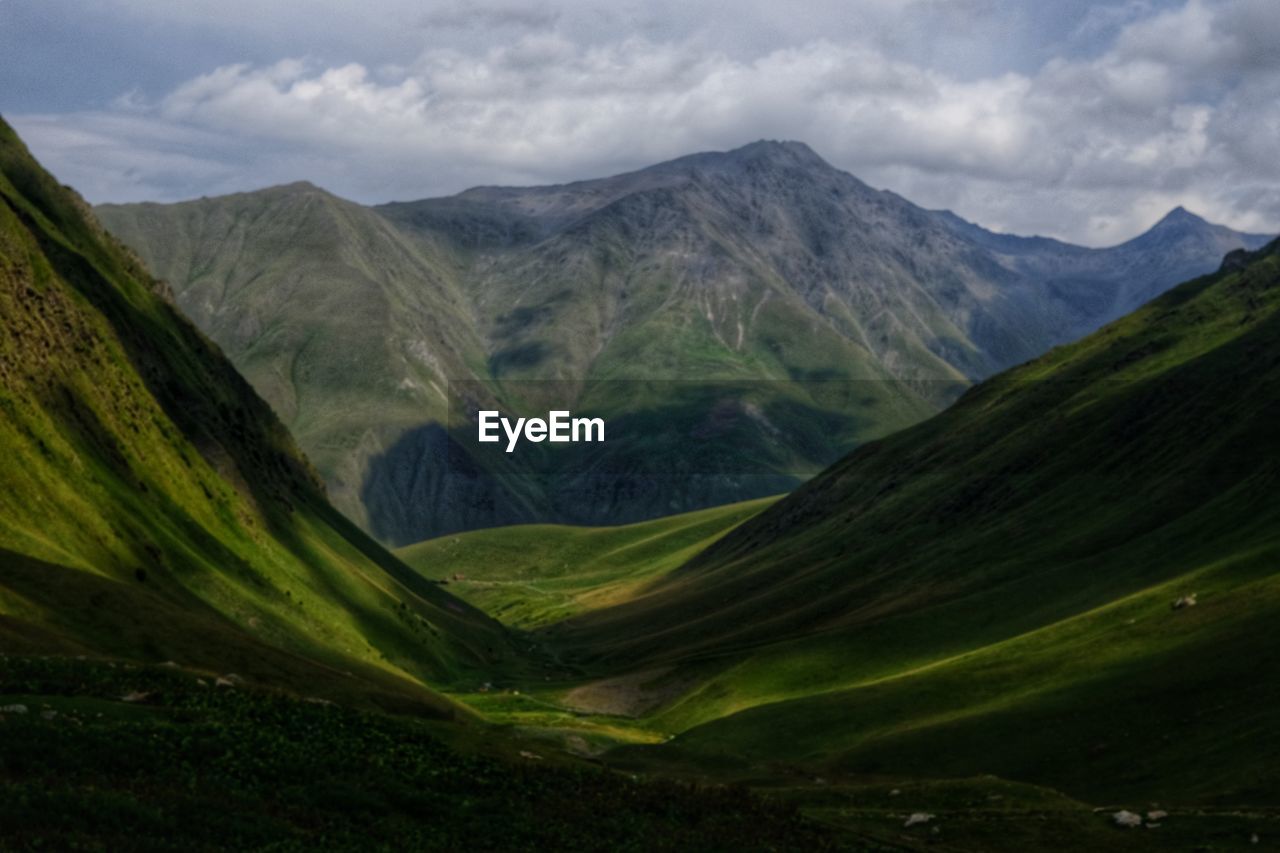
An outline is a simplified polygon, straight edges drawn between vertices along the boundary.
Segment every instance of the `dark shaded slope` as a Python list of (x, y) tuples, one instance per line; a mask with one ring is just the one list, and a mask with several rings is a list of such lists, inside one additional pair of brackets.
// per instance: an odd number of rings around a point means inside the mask
[[(215, 690), (200, 685), (196, 675), (157, 668), (125, 668), (97, 662), (0, 659), (0, 682), (46, 714), (5, 714), (0, 759), (0, 843), (7, 849), (96, 849), (161, 851), (279, 849), (455, 851), (460, 849), (589, 851), (603, 849), (746, 849), (812, 851), (848, 849), (787, 806), (763, 800), (740, 789), (695, 787), (654, 780), (639, 781), (561, 760), (504, 759), (498, 749), (458, 751), (440, 740), (441, 724), (302, 701), (251, 689)], [(143, 700), (122, 704), (117, 697), (130, 692), (146, 694)]]
[(212, 666), (219, 658), (240, 665), (243, 675), (350, 693), (362, 689), (346, 672), (359, 672), (371, 684), (437, 703), (417, 682), (447, 680), (509, 653), (502, 628), (409, 571), (329, 507), (316, 478), (281, 424), (212, 344), (176, 312), (135, 259), (104, 233), (76, 197), (40, 169), (7, 125), (0, 130), (0, 402), (0, 549), (0, 586), (6, 638), (16, 646), (91, 649), (102, 654)]

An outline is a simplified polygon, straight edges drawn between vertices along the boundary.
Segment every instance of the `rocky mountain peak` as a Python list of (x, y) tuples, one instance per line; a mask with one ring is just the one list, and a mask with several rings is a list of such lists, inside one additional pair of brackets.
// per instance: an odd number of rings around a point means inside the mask
[(1173, 209), (1168, 213), (1157, 223), (1155, 227), (1174, 225), (1208, 225), (1209, 223), (1201, 217), (1189, 211), (1180, 205)]
[(809, 146), (804, 142), (792, 140), (759, 140), (726, 153), (727, 157), (739, 160), (764, 160), (789, 165), (805, 165), (823, 168), (831, 168), (831, 166)]

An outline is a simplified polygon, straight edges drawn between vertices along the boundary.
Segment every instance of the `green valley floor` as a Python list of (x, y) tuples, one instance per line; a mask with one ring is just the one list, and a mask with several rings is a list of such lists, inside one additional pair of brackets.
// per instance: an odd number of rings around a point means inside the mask
[[(564, 661), (574, 648), (557, 642), (557, 621), (654, 591), (665, 574), (775, 502), (767, 500), (616, 528), (515, 527), (446, 537), (400, 551), (409, 564), (449, 579), (447, 589), (475, 603), (511, 614), (544, 659), (545, 675), (464, 685), (453, 697), (536, 744), (537, 753), (576, 755), (640, 777), (745, 786), (796, 807), (855, 849), (1036, 850), (1243, 850), (1280, 836), (1280, 814), (1273, 777), (1246, 753), (1266, 746), (1275, 688), (1264, 680), (1241, 684), (1239, 667), (1216, 660), (1244, 661), (1275, 599), (1269, 558), (1215, 567), (1018, 636), (895, 670), (890, 655), (863, 661), (890, 633), (855, 639), (835, 633), (697, 660), (616, 672)], [(1225, 697), (1200, 710), (1177, 693), (1188, 680), (1203, 694)], [(1199, 590), (1194, 608), (1171, 606), (1188, 584)], [(1115, 815), (1123, 810), (1142, 817), (1142, 826), (1117, 826)], [(1187, 646), (1192, 640), (1213, 650), (1207, 655)], [(1114, 705), (1091, 716), (1089, 705)], [(1143, 700), (1121, 700), (1136, 691)]]

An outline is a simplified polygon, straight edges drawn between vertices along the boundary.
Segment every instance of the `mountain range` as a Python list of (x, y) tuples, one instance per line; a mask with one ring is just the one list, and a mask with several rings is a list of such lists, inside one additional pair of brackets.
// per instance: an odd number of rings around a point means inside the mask
[[(1211, 271), (1229, 249), (1260, 247), (1265, 238), (1233, 232), (1177, 209), (1139, 238), (1105, 250), (992, 233), (947, 212), (928, 211), (830, 166), (802, 142), (758, 142), (730, 152), (696, 154), (624, 175), (551, 187), (473, 189), (448, 198), (363, 207), (305, 183), (171, 205), (102, 205), (97, 216), (173, 288), (177, 303), (223, 350), (288, 425), (321, 473), (336, 506), (385, 543), (402, 544), (457, 530), (520, 522), (617, 523), (785, 491), (857, 445), (918, 421), (952, 401), (966, 385), (1090, 332), (1186, 278)], [(533, 476), (539, 465), (506, 471), (472, 455), (449, 428), (450, 387), (518, 411), (544, 380), (556, 380), (557, 404), (637, 424), (637, 433), (660, 423), (677, 425), (642, 447), (606, 443), (570, 477)], [(729, 420), (737, 453), (715, 461), (691, 457), (689, 434)], [(698, 394), (673, 383), (690, 379), (703, 383)], [(659, 384), (637, 392), (633, 381)]]

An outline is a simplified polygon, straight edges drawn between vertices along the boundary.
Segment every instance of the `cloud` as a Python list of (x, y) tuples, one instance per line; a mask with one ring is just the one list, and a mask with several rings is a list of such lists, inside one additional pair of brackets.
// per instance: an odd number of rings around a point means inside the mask
[(544, 30), (554, 27), (561, 17), (557, 9), (545, 7), (533, 8), (526, 4), (511, 2), (463, 2), (456, 0), (452, 3), (426, 12), (420, 18), (421, 25), (428, 28), (457, 29), (490, 29), (513, 28), (529, 30)]
[[(559, 10), (530, 16), (511, 3), (439, 7), (425, 21), (436, 27), (513, 26), (513, 36), (478, 50), (431, 46), (404, 65), (375, 67), (291, 59), (264, 65), (232, 64), (195, 76), (154, 100), (131, 96), (106, 111), (18, 118), (38, 152), (93, 199), (134, 197), (145, 190), (163, 198), (305, 178), (367, 202), (454, 192), (477, 183), (549, 183), (607, 174), (699, 150), (734, 147), (759, 138), (802, 138), (837, 165), (928, 206), (946, 206), (988, 226), (1100, 244), (1130, 237), (1178, 203), (1235, 226), (1263, 230), (1280, 226), (1280, 170), (1272, 151), (1280, 130), (1280, 31), (1264, 0), (1191, 1), (1170, 10), (1130, 3), (1076, 25), (1074, 33), (1109, 32), (1112, 40), (1089, 55), (1059, 56), (1032, 70), (968, 76), (902, 57), (877, 39), (811, 37), (765, 50), (715, 45), (698, 32), (662, 39), (642, 35), (585, 42), (564, 31)], [(975, 0), (927, 0), (935, 14), (989, 23), (989, 4)], [(890, 20), (892, 3), (864, 4), (871, 20)]]
[(62, 115), (26, 115), (14, 121), (30, 149), (54, 161), (55, 174), (91, 200), (135, 201), (176, 198), (188, 194), (192, 186), (216, 186), (232, 184), (240, 166), (233, 154), (224, 159), (217, 153), (226, 143), (220, 136), (146, 117), (103, 112), (76, 114), (72, 122)]

